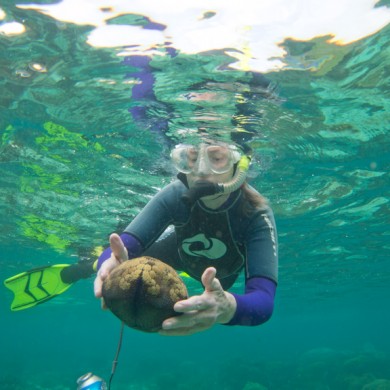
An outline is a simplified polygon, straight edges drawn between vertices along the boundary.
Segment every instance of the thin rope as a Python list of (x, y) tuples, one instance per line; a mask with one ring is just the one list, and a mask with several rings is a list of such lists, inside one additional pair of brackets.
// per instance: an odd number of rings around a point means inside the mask
[(121, 325), (120, 335), (116, 353), (115, 357), (113, 361), (112, 366), (111, 373), (108, 386), (108, 390), (112, 389), (111, 388), (111, 384), (113, 377), (115, 373), (118, 362), (119, 354), (121, 349), (123, 337), (124, 327), (124, 322), (122, 322)]

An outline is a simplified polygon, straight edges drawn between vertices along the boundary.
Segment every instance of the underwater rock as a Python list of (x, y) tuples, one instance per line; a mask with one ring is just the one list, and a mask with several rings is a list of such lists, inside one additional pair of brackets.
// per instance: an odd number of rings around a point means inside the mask
[(368, 384), (365, 385), (362, 390), (390, 390), (390, 380), (384, 379), (377, 379), (372, 382)]
[(107, 307), (121, 320), (128, 326), (132, 328), (147, 332), (156, 332), (161, 329), (161, 325), (164, 320), (168, 318), (179, 314), (173, 310), (173, 306), (177, 301), (185, 299), (188, 297), (186, 286), (182, 280), (173, 268), (159, 260), (147, 256), (126, 261), (113, 270), (103, 284), (102, 294)]
[(243, 390), (268, 390), (267, 388), (262, 385), (258, 383), (252, 382), (247, 382), (244, 387)]

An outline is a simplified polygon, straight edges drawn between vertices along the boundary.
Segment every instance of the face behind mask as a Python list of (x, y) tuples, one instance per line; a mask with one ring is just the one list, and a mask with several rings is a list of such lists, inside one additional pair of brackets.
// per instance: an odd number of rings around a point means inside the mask
[(187, 174), (192, 173), (198, 176), (203, 176), (213, 174), (220, 174), (225, 173), (232, 169), (234, 165), (240, 160), (241, 154), (235, 146), (220, 143), (214, 144), (204, 144), (204, 143), (197, 146), (180, 144), (173, 149), (171, 153), (171, 158), (173, 163), (178, 171)]
[(236, 165), (235, 173), (233, 177), (229, 182), (217, 183), (206, 180), (199, 180), (194, 183), (183, 196), (183, 201), (189, 204), (193, 204), (199, 199), (203, 197), (218, 194), (227, 194), (236, 191), (245, 181), (250, 162), (250, 156), (242, 156), (236, 147), (232, 145), (218, 144), (202, 144), (198, 147), (187, 145), (178, 145), (171, 153), (172, 160), (175, 166), (179, 171), (178, 177), (188, 188), (187, 178), (187, 174), (193, 174), (200, 177), (209, 175), (226, 173)]

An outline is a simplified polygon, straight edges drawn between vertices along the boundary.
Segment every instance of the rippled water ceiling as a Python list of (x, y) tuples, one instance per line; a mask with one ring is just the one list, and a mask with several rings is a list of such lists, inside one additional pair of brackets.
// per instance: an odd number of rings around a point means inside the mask
[[(165, 55), (157, 49), (173, 47), (183, 53), (192, 54), (222, 49), (229, 55), (237, 60), (231, 67), (243, 70), (251, 70), (265, 72), (280, 69), (295, 68), (294, 62), (289, 59), (283, 44), (287, 40), (305, 41), (323, 37), (326, 42), (338, 45), (345, 45), (373, 34), (390, 22), (390, 10), (377, 1), (369, 0), (333, 0), (325, 2), (320, 0), (269, 0), (265, 1), (251, 0), (244, 3), (235, 1), (146, 1), (137, 0), (129, 2), (88, 0), (81, 2), (77, 0), (65, 0), (55, 4), (19, 4), (18, 9), (35, 10), (54, 18), (60, 23), (72, 23), (96, 27), (86, 37), (88, 44), (94, 47), (118, 48), (118, 55), (126, 55), (139, 53)], [(5, 12), (0, 9), (0, 18), (5, 22), (0, 27), (0, 33), (11, 37), (17, 35), (30, 33), (20, 21), (8, 20)]]

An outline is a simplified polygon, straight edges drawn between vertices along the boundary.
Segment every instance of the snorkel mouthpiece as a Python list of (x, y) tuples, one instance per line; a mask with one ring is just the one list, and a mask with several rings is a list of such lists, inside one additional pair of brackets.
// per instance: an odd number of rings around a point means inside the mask
[(194, 186), (189, 189), (186, 193), (182, 195), (182, 201), (187, 204), (191, 205), (201, 198), (207, 196), (218, 194), (223, 192), (223, 188), (219, 184), (210, 182), (205, 180), (201, 180), (196, 182)]
[[(198, 200), (203, 197), (218, 194), (228, 194), (233, 192), (239, 189), (245, 182), (251, 159), (250, 156), (243, 155), (237, 165), (236, 171), (233, 177), (229, 182), (225, 183), (213, 183), (205, 180), (201, 180), (197, 181), (193, 187), (189, 188), (187, 192), (181, 197), (182, 201), (189, 205), (193, 204)], [(187, 179), (185, 174), (179, 173), (177, 177), (188, 187)]]

